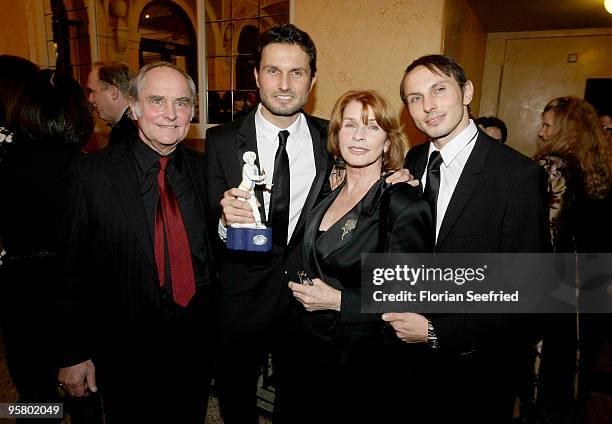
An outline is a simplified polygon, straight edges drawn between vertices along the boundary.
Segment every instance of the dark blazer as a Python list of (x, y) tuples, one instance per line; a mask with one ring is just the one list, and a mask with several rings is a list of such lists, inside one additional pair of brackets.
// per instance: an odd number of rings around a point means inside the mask
[[(361, 253), (376, 253), (406, 252), (423, 253), (432, 251), (433, 245), (431, 214), (428, 205), (421, 197), (420, 189), (407, 184), (387, 185), (382, 178), (355, 207), (322, 235), (326, 240), (321, 240), (319, 251), (324, 253), (323, 259), (318, 256), (315, 249), (320, 224), (323, 217), (340, 192), (338, 188), (319, 203), (308, 217), (304, 235), (303, 251), (305, 263), (311, 271), (311, 275), (318, 276), (333, 287), (342, 291), (342, 303), (339, 317), (341, 323), (352, 323), (371, 320), (371, 314), (361, 314)], [(385, 226), (385, 233), (380, 240), (380, 220), (390, 218), (387, 216), (381, 217), (381, 201), (389, 202), (382, 213), (386, 215), (389, 210), (398, 211), (392, 218), (389, 226)], [(357, 226), (352, 230), (344, 229), (341, 223), (350, 219), (357, 219)]]
[(387, 326), (376, 313), (361, 313), (361, 259), (363, 253), (383, 253), (387, 252), (424, 253), (433, 250), (433, 233), (429, 206), (421, 197), (420, 189), (407, 184), (387, 185), (382, 177), (356, 206), (320, 236), (318, 230), (323, 217), (341, 190), (335, 190), (315, 207), (307, 220), (304, 238), (304, 255), (310, 275), (319, 277), (328, 284), (342, 292), (340, 312), (330, 310), (307, 312), (302, 307), (301, 322), (305, 336), (301, 356), (306, 359), (299, 366), (304, 374), (300, 379), (304, 392), (309, 393), (310, 407), (302, 411), (304, 422), (315, 422), (324, 414), (330, 418), (330, 422), (392, 422), (394, 407), (391, 388), (404, 383), (404, 378), (396, 378), (399, 369), (405, 368), (406, 358), (418, 362), (418, 352), (412, 351), (398, 362), (394, 358), (394, 348), (400, 344)]
[[(508, 252), (545, 252), (550, 250), (545, 199), (545, 177), (539, 167), (531, 160), (506, 145), (497, 142), (479, 130), (475, 144), (457, 184), (442, 222), (435, 248), (436, 252), (464, 252), (485, 253)], [(435, 354), (430, 381), (435, 382), (440, 394), (435, 401), (457, 406), (464, 415), (453, 415), (461, 422), (468, 419), (473, 422), (506, 422), (511, 411), (514, 392), (512, 382), (519, 360), (515, 352), (521, 349), (525, 329), (517, 316), (466, 314), (446, 314), (431, 317), (441, 347)], [(417, 179), (422, 176), (426, 166), (429, 142), (410, 149), (405, 165)]]
[[(270, 253), (245, 253), (226, 250), (223, 242), (216, 237), (217, 264), (220, 271), (219, 277), (223, 296), (228, 302), (225, 311), (229, 316), (230, 324), (236, 320), (241, 321), (241, 330), (251, 335), (253, 329), (261, 328), (270, 320), (281, 293), (290, 296), (290, 292), (287, 286), (289, 279), (295, 280), (302, 265), (300, 250), (306, 218), (322, 192), (329, 191), (328, 176), (333, 165), (332, 161), (326, 150), (327, 130), (327, 121), (305, 115), (311, 133), (316, 170), (316, 174), (297, 224), (285, 251), (274, 248)], [(210, 228), (217, 228), (221, 212), (220, 202), (225, 191), (240, 184), (242, 177), (243, 154), (247, 151), (255, 151), (258, 156), (255, 123), (256, 108), (247, 117), (229, 124), (211, 128), (207, 131), (205, 144), (206, 158), (206, 177), (208, 185), (208, 198), (210, 214)], [(264, 204), (262, 191), (256, 191), (259, 203)]]
[[(64, 324), (67, 336), (64, 342), (64, 365), (73, 365), (98, 354), (114, 354), (120, 340), (126, 341), (157, 319), (161, 308), (159, 283), (151, 236), (137, 177), (135, 158), (132, 153), (133, 143), (140, 143), (137, 132), (133, 130), (129, 139), (73, 161), (69, 174), (65, 213), (62, 226), (62, 243), (66, 274), (64, 302), (69, 302), (65, 309), (73, 315)], [(206, 191), (204, 173), (205, 164), (202, 154), (179, 145), (185, 164), (192, 179), (194, 189), (204, 218)], [(199, 286), (188, 308), (197, 308), (205, 297), (202, 293), (212, 288), (212, 279)], [(201, 248), (209, 256), (211, 249), (208, 241)], [(209, 295), (205, 302), (212, 302)]]
[(130, 141), (130, 133), (132, 133), (136, 127), (135, 121), (130, 118), (131, 111), (129, 107), (128, 107), (122, 116), (120, 120), (113, 125), (109, 135), (108, 145), (110, 146), (123, 141)]
[[(435, 248), (435, 252), (472, 252), (477, 253), (518, 252), (550, 252), (550, 245), (545, 198), (546, 194), (546, 178), (542, 170), (530, 159), (502, 143), (496, 143), (480, 130), (478, 138), (457, 184), (441, 225)], [(473, 320), (458, 321), (441, 317), (436, 324), (441, 348), (450, 349), (458, 353), (470, 352), (478, 348), (479, 344), (488, 342), (489, 332), (479, 335), (472, 328)], [(405, 165), (416, 178), (420, 178), (425, 170), (429, 143), (413, 147), (408, 153)], [(478, 325), (487, 325), (479, 320)], [(493, 328), (496, 334), (500, 328)]]

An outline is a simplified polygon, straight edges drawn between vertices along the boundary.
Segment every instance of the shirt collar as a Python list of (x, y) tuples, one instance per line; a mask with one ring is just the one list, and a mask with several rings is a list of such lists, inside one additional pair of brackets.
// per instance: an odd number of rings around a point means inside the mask
[(129, 105), (126, 105), (122, 112), (119, 116), (117, 123), (123, 119), (125, 117), (123, 116), (129, 115), (128, 113)]
[(126, 116), (129, 106), (130, 105), (126, 105), (122, 112), (119, 116), (119, 120), (118, 118), (117, 121), (111, 122), (107, 122), (106, 125), (111, 128), (115, 126)]
[[(145, 174), (154, 166), (156, 166), (162, 156), (141, 140), (139, 139), (133, 143), (133, 153), (140, 171)], [(181, 156), (179, 153), (179, 145), (177, 148), (167, 156), (171, 159), (169, 163), (174, 163), (174, 166), (180, 166)]]
[(467, 127), (459, 134), (451, 140), (441, 149), (436, 148), (433, 142), (429, 144), (428, 158), (434, 150), (439, 150), (445, 166), (448, 167), (464, 148), (474, 141), (478, 132), (477, 127), (471, 118)]

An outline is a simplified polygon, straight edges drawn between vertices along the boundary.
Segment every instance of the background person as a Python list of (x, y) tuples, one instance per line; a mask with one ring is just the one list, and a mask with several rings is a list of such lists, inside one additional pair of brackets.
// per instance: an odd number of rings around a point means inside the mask
[[(588, 102), (575, 97), (560, 97), (551, 100), (544, 108), (542, 115), (542, 125), (539, 133), (540, 145), (534, 157), (548, 173), (549, 220), (552, 241), (555, 252), (612, 252), (612, 226), (609, 221), (612, 214), (612, 145), (607, 142), (595, 109)], [(570, 313), (550, 318), (544, 328), (541, 373), (541, 401), (556, 409), (566, 409), (575, 398), (574, 381), (576, 370), (576, 312), (574, 308)], [(592, 378), (599, 354), (606, 338), (610, 339), (612, 324), (609, 314), (580, 314), (580, 351), (578, 400), (585, 400), (589, 398)], [(588, 293), (588, 287), (582, 287), (583, 293)]]
[(129, 90), (130, 80), (135, 76), (127, 64), (119, 62), (95, 62), (89, 74), (86, 85), (86, 89), (89, 101), (100, 118), (105, 121), (112, 127), (109, 137), (108, 144), (111, 145), (119, 141), (127, 139), (127, 136), (135, 126), (129, 112)]
[(608, 112), (604, 112), (599, 115), (599, 117), (600, 121), (603, 127), (604, 132), (609, 143), (612, 143), (612, 115)]
[(9, 371), (19, 394), (21, 402), (58, 402), (57, 381), (58, 359), (54, 354), (59, 340), (57, 327), (53, 325), (57, 313), (55, 289), (61, 277), (60, 265), (57, 255), (59, 244), (58, 225), (67, 170), (72, 159), (79, 155), (79, 149), (85, 145), (93, 130), (93, 119), (83, 90), (72, 77), (48, 70), (41, 70), (32, 74), (15, 101), (9, 117), (10, 126), (15, 132), (15, 141), (7, 147), (0, 169), (1, 192), (0, 223), (0, 235), (7, 252), (0, 267), (0, 274), (3, 329)]
[(4, 151), (8, 145), (14, 141), (14, 130), (10, 128), (7, 119), (13, 109), (18, 97), (26, 82), (40, 67), (26, 59), (17, 56), (7, 55), (0, 55), (0, 163), (1, 163)]
[(496, 117), (492, 116), (486, 116), (478, 118), (474, 121), (477, 126), (488, 135), (496, 140), (505, 143), (507, 139), (507, 128), (504, 122), (500, 119)]

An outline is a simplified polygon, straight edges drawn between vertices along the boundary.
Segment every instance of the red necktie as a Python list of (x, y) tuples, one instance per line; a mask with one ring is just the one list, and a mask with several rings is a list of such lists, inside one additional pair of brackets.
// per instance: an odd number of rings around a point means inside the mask
[(157, 267), (161, 286), (165, 285), (165, 265), (164, 242), (164, 232), (167, 240), (173, 296), (176, 303), (185, 307), (195, 292), (195, 281), (189, 243), (176, 197), (168, 185), (165, 172), (169, 159), (168, 157), (161, 157), (159, 161), (160, 168), (158, 176), (159, 200), (155, 220), (155, 235), (154, 248)]

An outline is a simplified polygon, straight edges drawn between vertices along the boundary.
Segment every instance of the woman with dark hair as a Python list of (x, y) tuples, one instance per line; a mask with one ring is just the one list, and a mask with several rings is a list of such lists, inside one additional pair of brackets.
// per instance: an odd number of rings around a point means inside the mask
[[(560, 97), (552, 100), (546, 105), (542, 114), (542, 125), (539, 133), (540, 143), (535, 158), (548, 173), (548, 185), (550, 228), (554, 251), (562, 253), (599, 252), (612, 252), (612, 225), (610, 221), (612, 214), (612, 146), (607, 142), (595, 109), (587, 101), (574, 97)], [(541, 399), (549, 404), (565, 406), (575, 398), (574, 383), (576, 372), (576, 310), (553, 316), (544, 327), (541, 375)], [(612, 324), (608, 314), (598, 316), (580, 312), (579, 317), (579, 332), (580, 362), (578, 399), (585, 400), (589, 395), (591, 376), (606, 335), (610, 335)], [(580, 282), (580, 303), (590, 291)]]
[[(402, 167), (406, 144), (395, 112), (384, 97), (374, 91), (349, 91), (339, 98), (334, 107), (329, 126), (328, 151), (345, 162), (345, 181), (320, 202), (310, 213), (305, 226), (303, 253), (307, 273), (311, 276), (312, 285), (289, 283), (294, 296), (303, 306), (302, 320), (305, 333), (304, 355), (296, 366), (303, 367), (305, 388), (304, 399), (308, 404), (305, 408), (313, 421), (324, 415), (331, 422), (352, 422), (379, 421), (389, 411), (382, 406), (390, 387), (385, 380), (390, 374), (383, 369), (389, 362), (389, 350), (385, 348), (385, 325), (378, 314), (361, 314), (361, 253), (410, 252), (433, 252), (433, 230), (428, 202), (421, 199), (421, 190), (408, 184), (387, 185), (384, 175)], [(386, 342), (398, 341), (394, 334)]]
[(63, 179), (71, 159), (79, 154), (79, 149), (87, 142), (94, 128), (93, 119), (83, 90), (73, 78), (46, 69), (35, 73), (25, 85), (8, 116), (9, 125), (15, 129), (15, 142), (8, 146), (0, 170), (1, 191), (0, 234), (7, 253), (0, 268), (3, 327), (9, 370), (22, 402), (46, 402), (57, 400), (57, 367), (53, 359), (53, 344), (58, 342), (58, 331), (49, 324), (54, 314), (53, 301), (60, 268), (56, 255), (59, 212), (62, 203)]
[(12, 111), (16, 100), (27, 80), (39, 69), (37, 65), (26, 59), (17, 56), (7, 55), (0, 55), (0, 125), (5, 126), (7, 113)]
[(507, 128), (504, 122), (500, 119), (496, 117), (492, 116), (484, 116), (478, 118), (474, 121), (476, 125), (488, 135), (493, 138), (501, 142), (501, 143), (505, 143), (507, 139)]
[(31, 62), (23, 58), (9, 55), (0, 55), (0, 161), (1, 163), (4, 151), (9, 144), (13, 142), (14, 135), (12, 130), (8, 127), (7, 120), (7, 116), (12, 112), (16, 100), (27, 80), (38, 70), (38, 66)]

